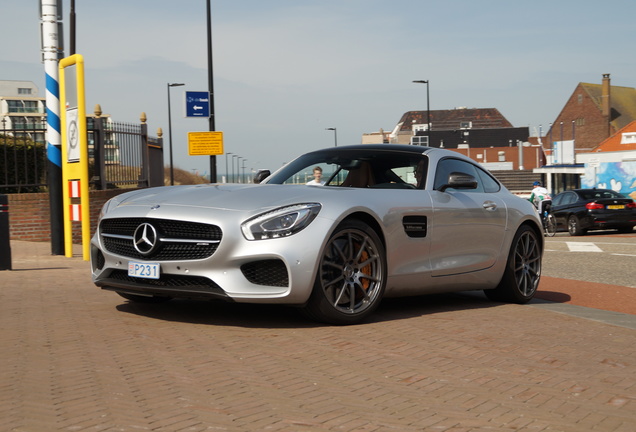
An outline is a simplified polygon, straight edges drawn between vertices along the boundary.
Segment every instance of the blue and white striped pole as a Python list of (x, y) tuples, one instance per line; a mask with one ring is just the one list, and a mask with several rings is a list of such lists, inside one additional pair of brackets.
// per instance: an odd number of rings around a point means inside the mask
[(60, 102), (58, 75), (58, 55), (63, 35), (58, 32), (58, 0), (41, 0), (42, 57), (45, 69), (46, 82), (47, 142), (48, 173), (47, 180), (49, 191), (51, 239), (51, 252), (55, 255), (64, 255), (64, 234), (63, 213), (62, 178), (61, 139)]

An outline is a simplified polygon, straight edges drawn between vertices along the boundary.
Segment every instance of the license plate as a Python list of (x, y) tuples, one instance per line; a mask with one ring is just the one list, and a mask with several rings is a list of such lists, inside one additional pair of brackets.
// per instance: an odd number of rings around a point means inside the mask
[(132, 277), (144, 278), (151, 279), (159, 279), (160, 275), (160, 264), (156, 263), (129, 262), (128, 271), (128, 275)]
[(608, 204), (607, 209), (613, 209), (611, 210), (620, 209), (624, 209), (625, 207), (625, 205), (609, 205)]

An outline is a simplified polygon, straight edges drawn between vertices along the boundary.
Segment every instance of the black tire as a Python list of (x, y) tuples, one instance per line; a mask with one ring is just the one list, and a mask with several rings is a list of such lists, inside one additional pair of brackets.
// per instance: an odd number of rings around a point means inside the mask
[(121, 292), (117, 292), (120, 296), (132, 302), (138, 303), (153, 304), (163, 303), (168, 301), (172, 299), (171, 297), (151, 296), (145, 296), (126, 293)]
[(557, 229), (557, 225), (555, 216), (552, 214), (548, 214), (548, 216), (546, 222), (546, 233), (549, 237), (553, 237), (556, 233)]
[(370, 315), (380, 304), (386, 285), (386, 256), (383, 244), (376, 232), (367, 225), (356, 220), (342, 222), (330, 237), (322, 252), (312, 293), (307, 304), (303, 309), (304, 313), (312, 319), (329, 324), (344, 325), (359, 323)]
[(618, 228), (618, 232), (621, 233), (632, 233), (634, 228), (633, 226), (629, 226), (625, 227), (622, 227)]
[(490, 300), (523, 304), (528, 302), (533, 298), (539, 284), (541, 272), (542, 250), (539, 238), (535, 230), (524, 224), (516, 233), (511, 246), (503, 277), (496, 289), (484, 290), (485, 294)]
[(571, 236), (581, 236), (586, 234), (587, 230), (581, 228), (580, 221), (578, 217), (574, 215), (570, 215), (567, 222), (568, 231)]

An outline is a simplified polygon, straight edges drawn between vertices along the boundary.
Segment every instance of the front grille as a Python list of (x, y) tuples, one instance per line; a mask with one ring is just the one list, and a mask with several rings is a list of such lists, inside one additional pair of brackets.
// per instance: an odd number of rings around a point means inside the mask
[(275, 259), (270, 260), (264, 260), (251, 262), (241, 266), (241, 271), (248, 281), (254, 284), (268, 286), (288, 287), (289, 283), (289, 279), (287, 269), (283, 261)]
[(206, 292), (225, 296), (225, 292), (214, 282), (207, 278), (199, 276), (193, 276), (166, 274), (162, 274), (159, 279), (152, 279), (138, 278), (129, 276), (125, 270), (113, 270), (107, 277), (100, 282), (105, 285), (109, 280), (149, 287), (163, 288), (178, 291), (176, 290)]
[[(127, 218), (125, 219), (104, 219), (100, 225), (100, 232), (105, 249), (114, 254), (135, 259), (152, 259), (162, 261), (206, 259), (215, 252), (222, 237), (221, 229), (215, 225), (193, 222), (146, 218)], [(157, 231), (158, 236), (161, 240), (158, 245), (150, 254), (142, 254), (135, 249), (133, 236), (137, 228), (144, 223), (151, 223)]]

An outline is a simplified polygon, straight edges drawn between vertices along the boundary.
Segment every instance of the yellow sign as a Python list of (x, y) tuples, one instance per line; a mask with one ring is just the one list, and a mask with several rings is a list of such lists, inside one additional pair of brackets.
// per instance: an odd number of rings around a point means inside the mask
[(189, 155), (193, 156), (202, 155), (220, 155), (224, 154), (223, 145), (223, 132), (216, 132), (212, 131), (210, 132), (188, 132), (188, 139)]
[(81, 221), (81, 229), (83, 260), (90, 261), (90, 217), (88, 163), (89, 162), (86, 126), (84, 60), (82, 55), (76, 54), (59, 60), (59, 83), (62, 153), (62, 163), (64, 235), (65, 257), (73, 257), (72, 221)]

